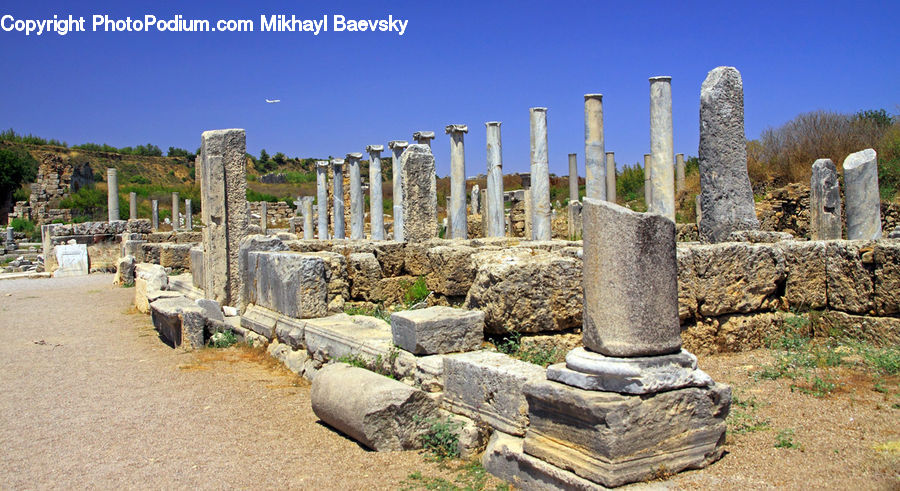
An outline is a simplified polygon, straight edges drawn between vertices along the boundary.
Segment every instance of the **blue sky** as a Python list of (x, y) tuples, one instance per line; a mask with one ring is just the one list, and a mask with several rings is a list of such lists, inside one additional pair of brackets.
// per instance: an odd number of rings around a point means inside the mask
[[(0, 126), (76, 143), (93, 142), (122, 146), (148, 143), (197, 149), (203, 130), (234, 127), (246, 128), (248, 150), (308, 157), (340, 156), (395, 139), (408, 139), (418, 129), (438, 132), (433, 146), (440, 176), (449, 171), (449, 139), (442, 130), (450, 122), (470, 125), (466, 141), (467, 175), (485, 172), (485, 121), (501, 120), (505, 172), (527, 171), (529, 164), (528, 108), (548, 106), (550, 172), (567, 174), (567, 154), (575, 151), (583, 175), (583, 93), (604, 93), (606, 149), (616, 152), (618, 164), (638, 162), (649, 147), (649, 76), (672, 75), (675, 152), (697, 155), (699, 88), (708, 71), (719, 65), (736, 66), (743, 74), (747, 137), (756, 138), (767, 126), (778, 126), (802, 112), (820, 109), (848, 112), (877, 107), (900, 113), (900, 2), (599, 2), (476, 2), (410, 2), (225, 2), (80, 2), (6, 1), (0, 12), (22, 19), (74, 15), (105, 14), (118, 18), (154, 15), (160, 18), (253, 19), (259, 30), (259, 15), (284, 14), (316, 19), (337, 14), (356, 19), (401, 18), (409, 21), (405, 34), (328, 32), (316, 37), (309, 33), (115, 33), (93, 32), (33, 36), (1, 31)], [(281, 104), (265, 104), (264, 98), (281, 98)]]

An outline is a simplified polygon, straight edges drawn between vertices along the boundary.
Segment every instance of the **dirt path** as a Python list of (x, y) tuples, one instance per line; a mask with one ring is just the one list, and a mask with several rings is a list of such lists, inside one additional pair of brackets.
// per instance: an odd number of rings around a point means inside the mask
[(76, 278), (0, 281), (0, 477), (0, 488), (304, 488), (349, 489), (397, 488), (408, 475), (417, 471), (433, 476), (453, 477), (415, 452), (391, 453), (370, 452), (318, 423), (310, 407), (308, 385), (288, 374), (256, 363), (243, 362), (239, 352), (189, 354), (169, 348), (158, 340), (147, 316), (130, 310), (133, 290), (111, 286), (111, 274)]

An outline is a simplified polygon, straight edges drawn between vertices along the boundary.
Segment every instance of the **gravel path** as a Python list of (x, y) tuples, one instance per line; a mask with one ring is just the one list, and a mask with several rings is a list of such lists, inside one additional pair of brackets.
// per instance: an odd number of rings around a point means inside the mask
[(200, 355), (167, 348), (157, 337), (148, 317), (131, 309), (133, 290), (111, 286), (111, 274), (72, 278), (0, 281), (0, 470), (0, 488), (276, 488), (376, 489), (397, 487), (412, 472), (453, 478), (416, 452), (372, 453), (318, 422), (310, 407), (308, 385), (277, 369), (227, 356), (218, 361), (205, 350)]

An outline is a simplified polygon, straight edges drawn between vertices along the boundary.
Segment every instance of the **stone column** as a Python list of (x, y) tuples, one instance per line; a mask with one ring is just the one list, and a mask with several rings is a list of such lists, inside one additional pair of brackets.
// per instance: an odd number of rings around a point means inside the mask
[(506, 225), (505, 214), (502, 163), (501, 121), (485, 122), (486, 128), (487, 168), (486, 197), (485, 209), (486, 213), (485, 222), (485, 237), (501, 237), (505, 236)]
[(260, 204), (260, 224), (261, 232), (264, 236), (267, 232), (267, 227), (268, 223), (267, 218), (267, 210), (268, 206), (266, 201), (262, 201)]
[(468, 125), (458, 124), (452, 124), (445, 127), (445, 132), (451, 136), (451, 163), (450, 182), (451, 200), (449, 213), (451, 228), (448, 238), (455, 239), (467, 239), (466, 188), (465, 160), (464, 143), (464, 134), (468, 132)]
[(6, 229), (6, 241), (5, 246), (7, 250), (15, 250), (16, 248), (14, 237), (14, 230), (12, 226), (8, 225)]
[(179, 193), (173, 191), (171, 195), (172, 211), (172, 225), (173, 231), (177, 231), (180, 227), (179, 212), (179, 203), (180, 199), (179, 197)]
[(370, 157), (369, 170), (370, 221), (371, 235), (371, 240), (384, 240), (384, 225), (382, 173), (382, 168), (381, 153), (384, 149), (384, 145), (370, 145), (365, 148)]
[(616, 202), (616, 168), (614, 152), (606, 152), (606, 183), (607, 201), (614, 203)]
[(418, 131), (413, 134), (413, 138), (417, 144), (422, 144), (427, 145), (431, 150), (431, 142), (435, 137), (434, 131)]
[(185, 228), (188, 232), (193, 230), (192, 217), (192, 199), (185, 199), (185, 224), (186, 224)]
[(876, 153), (872, 148), (848, 155), (843, 164), (845, 188), (846, 211), (848, 231), (848, 240), (873, 240), (882, 238), (880, 210), (880, 195), (879, 191)]
[(333, 215), (334, 239), (346, 239), (345, 230), (344, 205), (343, 190), (343, 171), (344, 159), (332, 159), (333, 171), (333, 177), (332, 181), (333, 189)]
[(114, 168), (107, 168), (107, 178), (108, 200), (108, 221), (110, 222), (119, 220), (119, 198), (118, 193), (117, 170)]
[(152, 207), (151, 215), (152, 231), (158, 231), (159, 225), (158, 200), (152, 200), (151, 203), (151, 209)]
[(480, 187), (478, 184), (474, 184), (471, 191), (470, 203), (471, 209), (471, 213), (481, 215), (481, 202), (480, 195), (481, 197)]
[(651, 164), (651, 200), (649, 208), (649, 212), (658, 213), (667, 217), (674, 222), (675, 218), (674, 179), (674, 154), (671, 85), (671, 77), (667, 76), (650, 77), (650, 116)]
[(532, 219), (531, 236), (532, 240), (551, 240), (551, 232), (548, 148), (547, 123), (547, 109), (542, 107), (530, 108), (531, 174), (531, 207)]
[(408, 141), (401, 141), (398, 140), (389, 142), (389, 147), (392, 151), (392, 197), (393, 227), (393, 241), (405, 241), (403, 219), (403, 190), (402, 177), (401, 156), (403, 152), (408, 145)]
[(137, 219), (137, 196), (135, 192), (129, 192), (129, 219)]
[(569, 192), (569, 202), (579, 201), (579, 186), (578, 181), (577, 158), (575, 153), (568, 154), (569, 172), (568, 176)]
[(819, 159), (813, 162), (810, 189), (810, 240), (825, 240), (840, 239), (842, 234), (841, 211), (841, 198), (837, 170), (831, 159)]
[(651, 154), (644, 154), (644, 192), (645, 202), (647, 206), (647, 210), (649, 211), (652, 198), (652, 184), (651, 180), (652, 166), (652, 158)]
[(346, 160), (348, 165), (350, 178), (350, 199), (351, 239), (358, 240), (364, 238), (364, 221), (365, 207), (362, 191), (362, 187), (360, 167), (360, 161), (363, 153), (346, 153)]
[(734, 67), (718, 67), (709, 72), (701, 87), (700, 110), (699, 166), (701, 191), (700, 198), (702, 217), (699, 226), (701, 238), (711, 242), (723, 241), (733, 231), (759, 229), (759, 222), (756, 216), (752, 190), (747, 169), (746, 143), (744, 128), (743, 93), (740, 73)]
[(685, 168), (684, 153), (679, 153), (675, 155), (675, 169), (676, 189), (676, 193), (679, 193), (683, 191), (685, 187)]
[(585, 126), (585, 156), (586, 178), (586, 196), (596, 199), (606, 200), (606, 172), (604, 160), (605, 153), (604, 144), (603, 116), (602, 105), (602, 94), (585, 94), (584, 98)]
[(403, 211), (404, 239), (409, 242), (422, 242), (438, 236), (437, 202), (435, 167), (434, 158), (428, 145), (422, 144), (409, 145), (400, 158), (404, 196), (403, 203)]
[(201, 216), (204, 226), (202, 231), (204, 284), (205, 296), (226, 305), (236, 306), (241, 304), (244, 278), (241, 273), (239, 254), (240, 243), (247, 234), (249, 216), (246, 198), (246, 138), (244, 129), (209, 130), (202, 134), (201, 154), (202, 158), (201, 198), (202, 202)]
[(303, 197), (302, 200), (303, 228), (303, 238), (306, 240), (310, 240), (314, 239), (313, 208), (313, 197)]
[(328, 210), (327, 175), (326, 177), (329, 161), (316, 161), (317, 184), (318, 238), (321, 240), (326, 240), (329, 238), (328, 229)]

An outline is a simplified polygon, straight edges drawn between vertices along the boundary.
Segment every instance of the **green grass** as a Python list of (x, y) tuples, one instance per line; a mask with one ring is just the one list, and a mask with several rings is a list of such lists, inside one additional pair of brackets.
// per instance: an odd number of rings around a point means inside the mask
[[(452, 481), (443, 478), (426, 476), (419, 471), (409, 474), (406, 479), (400, 483), (400, 489), (405, 491), (420, 489), (447, 491), (481, 491), (487, 489), (488, 474), (478, 460), (468, 462), (462, 462), (450, 468), (457, 474)], [(504, 483), (493, 487), (498, 491), (507, 491), (511, 488)]]
[(525, 345), (522, 342), (522, 337), (521, 333), (511, 331), (501, 339), (494, 343), (498, 351), (523, 361), (546, 367), (551, 364), (559, 362), (564, 358), (565, 352), (556, 347), (544, 347), (533, 344)]
[(339, 357), (335, 361), (371, 371), (395, 380), (400, 380), (396, 370), (396, 361), (400, 353), (398, 348), (392, 348), (389, 352), (387, 357), (384, 357), (380, 354), (373, 358), (369, 358), (357, 353), (353, 353)]
[(385, 310), (382, 305), (377, 305), (374, 307), (369, 307), (357, 305), (346, 305), (343, 312), (352, 316), (361, 315), (375, 317), (390, 323), (390, 313)]
[(732, 397), (732, 405), (727, 420), (728, 431), (734, 434), (744, 434), (769, 429), (770, 425), (769, 420), (757, 417), (756, 412), (761, 405), (754, 397), (745, 398), (736, 393)]
[(427, 286), (426, 281), (424, 276), (419, 276), (414, 283), (402, 282), (401, 285), (405, 290), (404, 297), (404, 301), (407, 307), (410, 307), (425, 300), (431, 293)]
[(781, 448), (798, 449), (802, 446), (799, 443), (794, 441), (794, 429), (787, 428), (779, 431), (775, 437), (775, 441), (774, 448)]
[(209, 346), (215, 348), (226, 348), (231, 346), (237, 343), (237, 339), (233, 332), (229, 329), (215, 333), (211, 338), (209, 342)]

